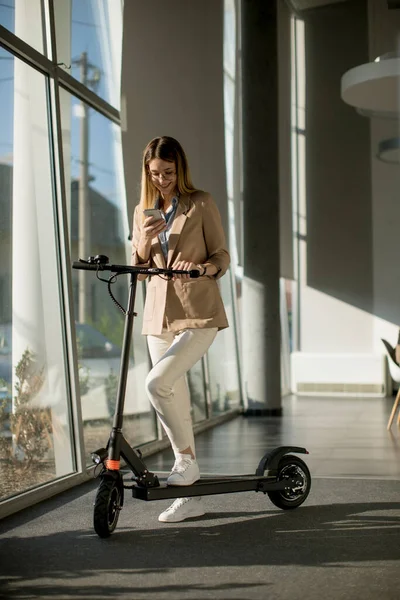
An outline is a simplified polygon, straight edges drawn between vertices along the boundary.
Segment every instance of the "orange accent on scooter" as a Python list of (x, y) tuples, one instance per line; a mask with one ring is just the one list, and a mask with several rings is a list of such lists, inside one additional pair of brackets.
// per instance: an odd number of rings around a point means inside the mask
[(120, 466), (120, 460), (114, 460), (108, 459), (106, 462), (106, 468), (109, 470), (119, 470)]

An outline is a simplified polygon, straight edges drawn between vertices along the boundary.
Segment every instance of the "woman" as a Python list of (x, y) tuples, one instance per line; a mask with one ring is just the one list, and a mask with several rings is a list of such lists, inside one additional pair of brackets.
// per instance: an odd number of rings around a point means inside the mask
[[(185, 374), (206, 352), (220, 329), (226, 328), (228, 324), (217, 281), (227, 270), (230, 262), (219, 212), (210, 194), (195, 189), (192, 183), (186, 156), (179, 142), (170, 137), (160, 137), (152, 140), (144, 150), (142, 170), (141, 198), (134, 215), (132, 264), (180, 270), (199, 270), (200, 277), (192, 280), (186, 275), (179, 275), (170, 280), (157, 276), (150, 277), (147, 288), (142, 333), (146, 335), (153, 367), (146, 380), (147, 393), (170, 440), (175, 456), (175, 463), (167, 480), (168, 485), (181, 486), (191, 485), (201, 477), (195, 455), (194, 437), (190, 409), (190, 396)], [(202, 498), (194, 497), (178, 499), (158, 517), (161, 522), (178, 522), (190, 517), (204, 514)], [(146, 217), (143, 211), (150, 208), (160, 208), (163, 218)]]

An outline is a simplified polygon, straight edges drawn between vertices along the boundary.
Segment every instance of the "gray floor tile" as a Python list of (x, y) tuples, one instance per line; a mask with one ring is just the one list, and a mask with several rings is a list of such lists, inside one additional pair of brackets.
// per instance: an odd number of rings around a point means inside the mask
[[(196, 452), (203, 473), (253, 473), (264, 453), (269, 449), (282, 445), (295, 445), (304, 447), (311, 453), (306, 457), (302, 456), (316, 477), (369, 477), (400, 479), (400, 431), (395, 423), (389, 433), (386, 427), (393, 402), (391, 398), (334, 398), (289, 396), (283, 399), (283, 417), (239, 417), (216, 428), (201, 434), (196, 438)], [(146, 460), (153, 470), (168, 471), (173, 463), (172, 451), (168, 450)]]

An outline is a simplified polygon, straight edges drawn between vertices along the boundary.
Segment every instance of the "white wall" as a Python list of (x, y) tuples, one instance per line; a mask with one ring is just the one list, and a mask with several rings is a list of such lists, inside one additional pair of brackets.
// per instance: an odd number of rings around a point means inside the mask
[(347, 70), (385, 52), (396, 49), (400, 11), (388, 11), (385, 0), (371, 0), (369, 5), (361, 0), (350, 0), (344, 3), (318, 9), (305, 14), (306, 28), (306, 121), (307, 228), (305, 240), (300, 243), (303, 279), (300, 287), (301, 351), (319, 353), (384, 352), (379, 338), (386, 337), (395, 344), (400, 323), (400, 279), (396, 253), (396, 241), (400, 216), (399, 167), (384, 165), (375, 158), (377, 143), (383, 137), (396, 135), (393, 123), (380, 120), (371, 122), (340, 101), (340, 76)]
[(369, 123), (340, 99), (340, 82), (343, 72), (355, 65), (368, 61), (367, 15), (364, 2), (355, 0), (309, 11), (305, 16), (305, 148), (305, 191), (303, 237), (299, 245), (300, 257), (300, 350), (306, 352), (345, 352), (370, 351), (372, 342), (372, 311), (373, 301), (372, 240), (369, 141)]
[[(380, 337), (386, 335), (394, 342), (397, 336), (397, 327), (393, 327), (393, 323), (400, 326), (400, 284), (397, 242), (399, 232), (400, 214), (400, 165), (387, 164), (377, 159), (376, 155), (379, 142), (399, 135), (399, 123), (394, 120), (374, 118), (370, 120), (371, 132), (371, 171), (372, 193), (373, 251), (374, 293), (374, 314), (378, 317), (374, 321), (374, 345), (380, 347)], [(371, 61), (386, 53), (400, 50), (400, 10), (388, 10), (386, 0), (368, 0), (369, 28), (369, 57)]]
[(123, 146), (129, 217), (131, 221), (134, 206), (138, 200), (142, 152), (148, 141), (157, 136), (168, 135), (179, 140), (187, 154), (195, 187), (211, 192), (218, 205), (227, 231), (227, 211), (224, 134), (223, 89), (223, 0), (213, 0), (189, 1), (185, 0), (131, 0), (124, 5), (124, 29), (122, 75), (122, 98)]

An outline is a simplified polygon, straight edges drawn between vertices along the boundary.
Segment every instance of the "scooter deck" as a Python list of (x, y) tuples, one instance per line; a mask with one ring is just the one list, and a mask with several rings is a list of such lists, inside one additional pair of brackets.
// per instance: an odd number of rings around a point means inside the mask
[(266, 476), (244, 475), (242, 476), (220, 476), (216, 477), (208, 476), (203, 477), (195, 483), (189, 486), (170, 486), (166, 484), (166, 480), (160, 479), (160, 486), (154, 487), (148, 487), (140, 486), (135, 484), (132, 488), (132, 496), (135, 498), (148, 501), (171, 498), (213, 495), (219, 494), (230, 493), (254, 491), (258, 492), (279, 491), (296, 486), (296, 480), (290, 478), (278, 481), (275, 476)]

